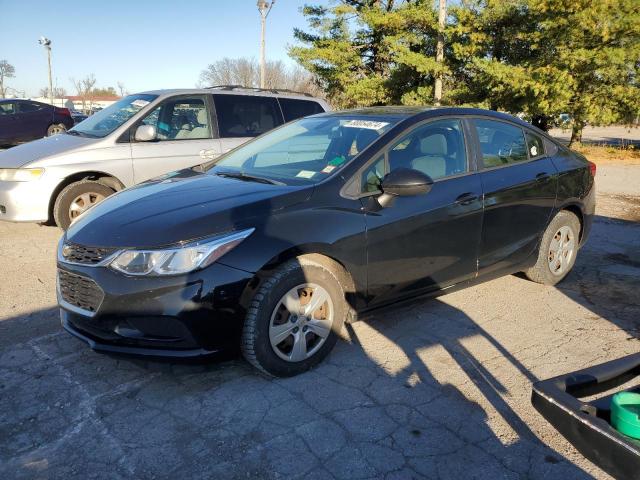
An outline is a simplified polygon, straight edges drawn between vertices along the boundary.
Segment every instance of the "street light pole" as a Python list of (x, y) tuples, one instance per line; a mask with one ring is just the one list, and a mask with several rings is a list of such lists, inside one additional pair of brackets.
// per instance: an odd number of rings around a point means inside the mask
[(264, 0), (257, 0), (257, 6), (261, 16), (261, 40), (260, 63), (260, 88), (265, 88), (266, 83), (266, 69), (265, 46), (265, 40), (266, 20), (272, 8), (275, 3), (275, 0), (272, 0), (270, 3)]
[(39, 39), (39, 43), (44, 46), (47, 52), (48, 64), (48, 69), (49, 91), (50, 102), (52, 106), (54, 102), (53, 100), (54, 98), (53, 89), (52, 77), (51, 60), (51, 40), (43, 36)]

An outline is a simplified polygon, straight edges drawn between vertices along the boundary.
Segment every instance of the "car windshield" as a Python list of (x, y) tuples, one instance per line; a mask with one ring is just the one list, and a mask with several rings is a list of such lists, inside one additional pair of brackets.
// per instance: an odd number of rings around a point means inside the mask
[(97, 138), (105, 137), (119, 127), (152, 101), (156, 99), (158, 95), (142, 94), (136, 94), (127, 96), (107, 107), (90, 116), (72, 129), (67, 133)]
[(265, 180), (293, 185), (316, 183), (333, 175), (380, 136), (401, 120), (399, 117), (362, 115), (332, 115), (300, 119), (268, 133), (238, 148), (204, 167), (209, 173)]

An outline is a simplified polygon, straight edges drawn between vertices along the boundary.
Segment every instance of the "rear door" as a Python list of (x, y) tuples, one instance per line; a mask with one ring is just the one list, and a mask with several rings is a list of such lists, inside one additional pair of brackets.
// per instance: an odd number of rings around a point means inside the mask
[(558, 178), (556, 170), (551, 160), (544, 152), (544, 144), (538, 136), (520, 126), (506, 121), (477, 117), (473, 121), (482, 172), (481, 176), (484, 193), (484, 214), (480, 252), (478, 262), (479, 274), (509, 269), (520, 264), (536, 251), (542, 234), (548, 223), (555, 204)]
[(222, 154), (244, 143), (249, 140), (270, 130), (282, 124), (283, 120), (278, 101), (273, 97), (253, 95), (219, 94), (213, 95), (220, 137)]
[(134, 126), (132, 132), (141, 124), (156, 126), (157, 135), (156, 140), (147, 142), (136, 142), (131, 134), (131, 151), (136, 183), (170, 172), (194, 166), (218, 157), (221, 151), (209, 95), (186, 95), (166, 99)]
[(7, 143), (12, 142), (16, 139), (18, 132), (18, 125), (16, 122), (16, 107), (15, 102), (2, 102), (0, 105), (0, 145)]

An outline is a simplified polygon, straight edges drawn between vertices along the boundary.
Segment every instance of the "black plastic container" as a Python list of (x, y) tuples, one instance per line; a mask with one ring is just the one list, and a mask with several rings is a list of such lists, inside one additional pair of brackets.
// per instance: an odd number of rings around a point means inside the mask
[[(625, 390), (640, 393), (640, 354), (635, 354), (623, 358), (535, 383), (533, 387), (532, 402), (535, 408), (571, 443), (587, 458), (602, 469), (619, 480), (640, 479), (640, 441), (626, 436), (615, 430), (610, 423), (610, 408), (612, 393), (605, 393), (630, 381), (636, 385)], [(583, 401), (584, 397), (595, 397), (595, 400)]]

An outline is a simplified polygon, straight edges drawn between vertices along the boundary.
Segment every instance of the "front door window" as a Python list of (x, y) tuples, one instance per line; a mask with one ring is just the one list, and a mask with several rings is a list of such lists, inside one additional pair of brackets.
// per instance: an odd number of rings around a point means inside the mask
[(211, 138), (211, 131), (210, 118), (205, 99), (200, 97), (179, 98), (171, 99), (164, 102), (151, 112), (142, 122), (144, 125), (151, 125), (156, 127), (158, 141), (166, 141), (200, 139), (206, 139)]

